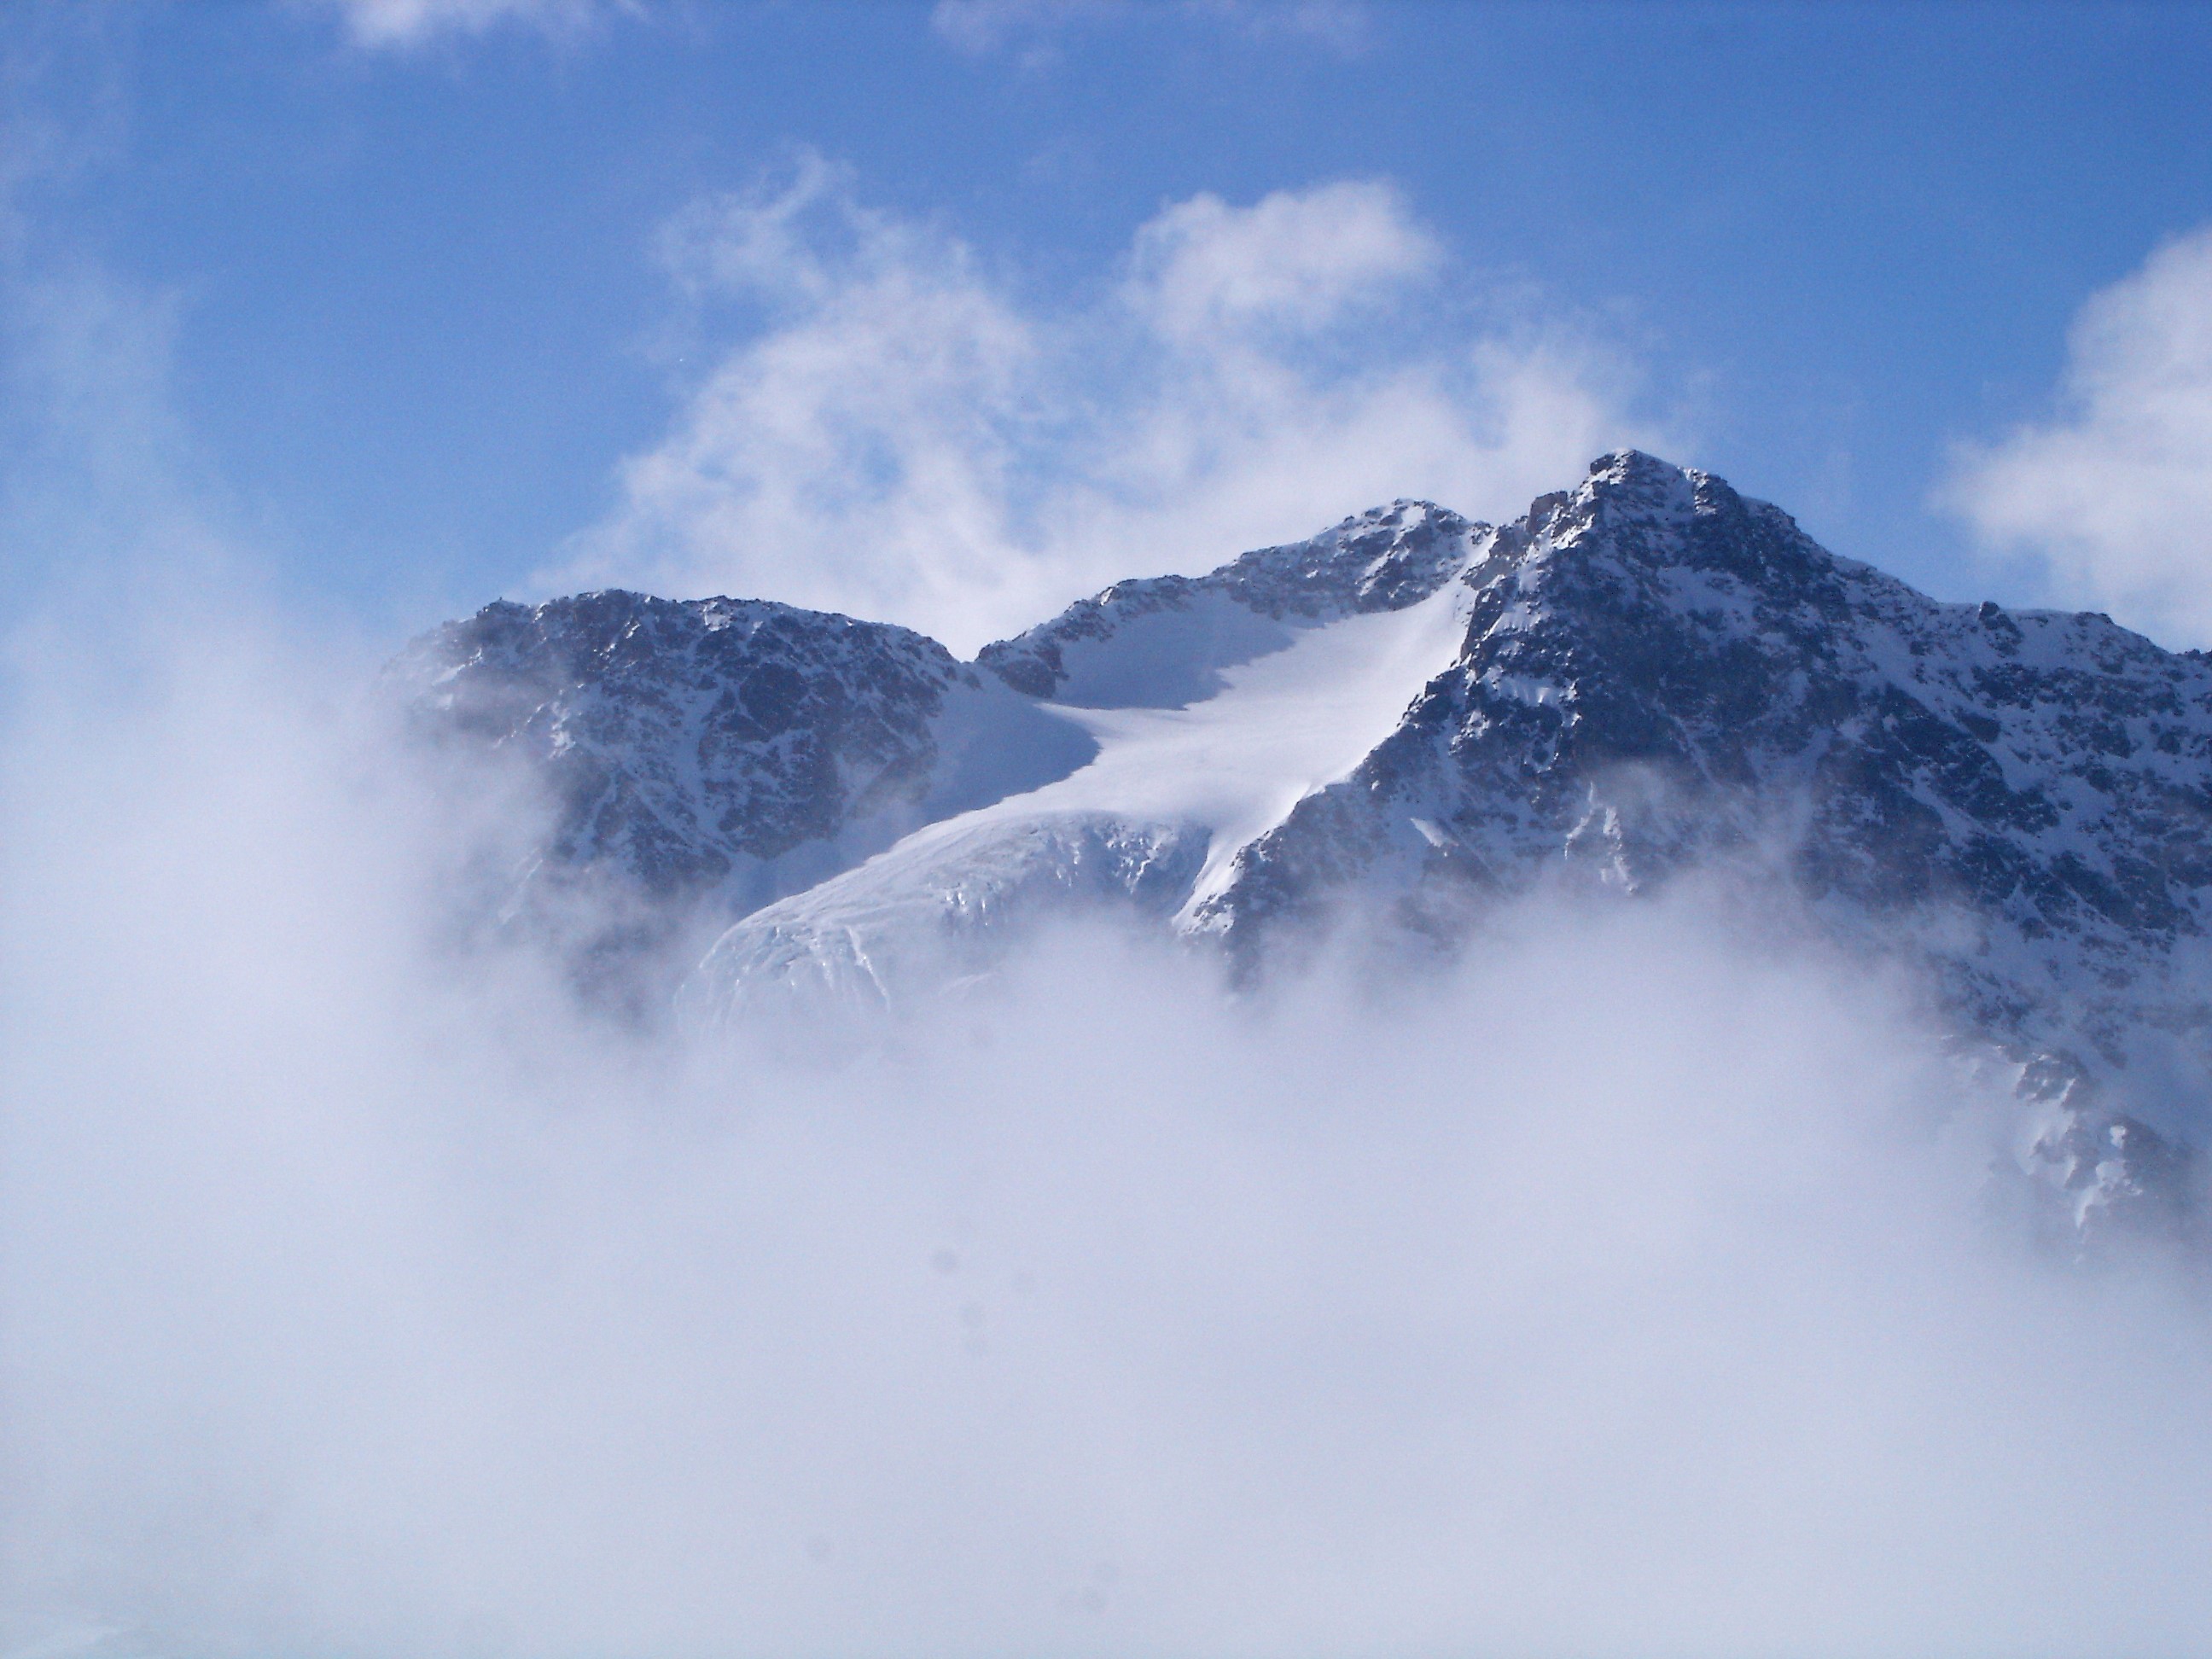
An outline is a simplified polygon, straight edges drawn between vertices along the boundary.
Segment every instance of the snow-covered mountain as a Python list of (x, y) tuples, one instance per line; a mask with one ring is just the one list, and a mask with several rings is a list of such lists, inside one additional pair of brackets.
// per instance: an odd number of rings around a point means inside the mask
[(1365, 513), (1307, 542), (1251, 552), (1206, 576), (1125, 581), (966, 664), (909, 631), (755, 602), (673, 603), (618, 592), (488, 611), (418, 641), (392, 672), (428, 730), (528, 756), (559, 803), (556, 828), (514, 896), (591, 871), (726, 927), (679, 994), (692, 1017), (711, 1020), (789, 995), (872, 1000), (987, 967), (1026, 917), (1103, 904), (1222, 950), (1249, 973), (1343, 921), (1448, 950), (1497, 901), (1550, 878), (1637, 893), (1717, 860), (1792, 890), (1838, 940), (1922, 969), (1962, 1036), (2014, 1059), (2039, 1107), (2024, 1154), (2087, 1215), (2171, 1200), (2211, 1121), (2212, 660), (2166, 651), (2100, 617), (1945, 605), (1813, 543), (1783, 511), (1635, 452), (1600, 459), (1580, 484), (1495, 527), (1412, 501)]
[(526, 607), (502, 601), (416, 641), (386, 672), (416, 732), (446, 748), (481, 748), (517, 761), (534, 774), (549, 806), (550, 829), (495, 897), (509, 917), (586, 916), (575, 948), (596, 958), (633, 959), (838, 873), (918, 828), (1066, 773), (1091, 757), (1085, 734), (914, 631), (756, 600), (680, 602), (611, 591)]

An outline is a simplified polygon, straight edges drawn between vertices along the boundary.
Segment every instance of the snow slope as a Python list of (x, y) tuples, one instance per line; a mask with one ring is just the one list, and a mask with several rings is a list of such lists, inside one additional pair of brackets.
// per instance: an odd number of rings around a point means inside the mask
[(791, 985), (830, 988), (843, 999), (890, 994), (900, 976), (975, 963), (981, 933), (1003, 931), (1048, 903), (1127, 897), (1181, 925), (1226, 882), (1237, 853), (1318, 787), (1345, 775), (1389, 732), (1428, 678), (1452, 658), (1472, 596), (1454, 580), (1474, 554), (1473, 527), (1431, 508), (1399, 502), (1293, 548), (1265, 550), (1204, 579), (1122, 584), (983, 659), (1014, 678), (1054, 692), (1038, 709), (1088, 735), (1096, 756), (1068, 775), (929, 826), (856, 868), (745, 918), (714, 947), (686, 993), (694, 1011), (720, 1013)]
[[(781, 980), (831, 988), (842, 998), (890, 994), (901, 973), (939, 966), (954, 939), (1020, 919), (1047, 899), (1132, 897), (1181, 925), (1226, 882), (1237, 854), (1317, 788), (1346, 775), (1386, 736), (1464, 630), (1467, 590), (1449, 585), (1405, 609), (1275, 629), (1263, 637), (1238, 620), (1205, 613), (1242, 607), (1217, 595), (1134, 622), (1109, 645), (1094, 646), (1069, 685), (1094, 703), (1041, 706), (1086, 732), (1097, 747), (1094, 759), (1066, 777), (922, 829), (857, 868), (754, 914), (732, 927), (703, 963), (689, 994), (694, 1008), (738, 1006)], [(1262, 653), (1206, 673), (1211, 692), (1182, 707), (1159, 707), (1151, 687), (1164, 680), (1200, 687), (1196, 666), (1224, 637), (1258, 641)], [(1131, 662), (1163, 670), (1157, 680), (1131, 674)]]

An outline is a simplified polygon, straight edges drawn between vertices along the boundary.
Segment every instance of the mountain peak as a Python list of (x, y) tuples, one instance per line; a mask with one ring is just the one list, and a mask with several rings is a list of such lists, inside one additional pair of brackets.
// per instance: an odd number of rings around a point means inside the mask
[(1406, 498), (1353, 514), (1306, 540), (1255, 549), (1206, 574), (1122, 580), (964, 665), (919, 635), (755, 601), (672, 602), (616, 593), (489, 611), (416, 647), (402, 675), (425, 726), (489, 741), (537, 763), (560, 810), (543, 868), (612, 870), (655, 892), (744, 913), (713, 958), (702, 1007), (737, 1006), (756, 981), (846, 982), (896, 959), (923, 960), (884, 930), (955, 928), (981, 939), (1042, 906), (1117, 902), (1255, 965), (1284, 941), (1345, 915), (1450, 948), (1488, 904), (1562, 878), (1621, 894), (1656, 890), (1684, 870), (1723, 868), (1768, 884), (1849, 949), (1906, 964), (1955, 1031), (2011, 1055), (2064, 1056), (2066, 1123), (2033, 1141), (2057, 1180), (2128, 1112), (2127, 1147), (2212, 1129), (2212, 1015), (2196, 979), (2212, 927), (2212, 659), (2174, 653), (2091, 617), (1943, 604), (1814, 543), (1788, 514), (1701, 471), (1622, 449), (1503, 526)]
[(1616, 483), (1664, 483), (1674, 478), (1689, 476), (1706, 476), (1632, 447), (1603, 453), (1592, 460), (1586, 470), (1586, 483), (1602, 481)]
[(1692, 511), (1701, 494), (1717, 490), (1735, 495), (1725, 483), (1699, 470), (1679, 466), (1641, 451), (1629, 449), (1599, 457), (1591, 462), (1584, 479), (1566, 498), (1630, 515), (1684, 514)]

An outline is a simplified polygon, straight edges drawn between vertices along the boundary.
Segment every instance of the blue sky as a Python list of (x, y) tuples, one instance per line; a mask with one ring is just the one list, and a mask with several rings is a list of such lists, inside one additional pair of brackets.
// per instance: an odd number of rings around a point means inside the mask
[(1116, 574), (1203, 566), (1395, 494), (1431, 494), (1489, 517), (1576, 477), (1585, 449), (1639, 441), (1789, 507), (1824, 541), (1949, 597), (2096, 605), (2175, 645), (2212, 642), (2200, 580), (2212, 422), (2212, 8), (975, 3), (761, 6), (549, 0), (296, 0), (296, 3), (12, 9), (3, 15), (9, 566), (34, 573), (82, 555), (123, 474), (141, 475), (290, 592), (396, 635), (491, 599), (589, 583), (733, 589), (896, 617), (969, 645)]

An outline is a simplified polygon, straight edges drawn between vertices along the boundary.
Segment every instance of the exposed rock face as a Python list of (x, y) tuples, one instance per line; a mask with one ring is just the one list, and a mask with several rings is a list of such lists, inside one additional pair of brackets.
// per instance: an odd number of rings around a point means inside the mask
[(1540, 500), (1526, 519), (1491, 533), (1463, 579), (1475, 594), (1462, 649), (1410, 706), (1398, 728), (1346, 778), (1312, 793), (1240, 855), (1237, 878), (1205, 912), (1209, 926), (1253, 934), (1377, 872), (1413, 894), (1512, 883), (1530, 863), (1579, 860), (1631, 890), (1726, 847), (1771, 846), (1807, 896), (1845, 928), (1972, 921), (1978, 939), (1941, 954), (1954, 991), (1985, 1022), (2085, 1045), (2118, 1062), (2149, 1001), (2169, 1023), (2202, 1024), (2212, 1010), (2168, 980), (2174, 952), (2203, 937), (2212, 878), (2212, 663), (2166, 652), (2100, 617), (1942, 605), (1871, 568), (1826, 553), (1777, 507), (1743, 500), (1721, 481), (1633, 454), (1604, 458), (1578, 490)]
[(908, 630), (759, 601), (673, 601), (610, 591), (528, 607), (501, 601), (417, 641), (393, 667), (426, 717), (459, 737), (525, 750), (538, 760), (559, 811), (548, 854), (567, 864), (611, 863), (656, 893), (714, 885), (740, 868), (768, 865), (808, 842), (832, 839), (850, 823), (911, 807), (925, 795), (939, 757), (933, 725), (963, 670), (941, 645)]
[(921, 824), (1073, 769), (1089, 756), (1089, 743), (924, 636), (904, 629), (758, 601), (672, 601), (611, 591), (526, 606), (501, 601), (416, 641), (386, 673), (417, 729), (438, 741), (516, 757), (536, 774), (550, 805), (550, 831), (499, 899), (508, 916), (542, 921), (563, 906), (585, 916), (578, 950), (596, 960), (635, 958), (835, 874)]
[(1704, 475), (1628, 452), (1500, 527), (1410, 501), (1364, 514), (1308, 542), (1251, 552), (1206, 576), (1127, 580), (963, 665), (916, 634), (763, 604), (594, 595), (536, 608), (499, 605), (421, 641), (395, 670), (428, 726), (532, 755), (561, 805), (547, 869), (607, 868), (653, 892), (708, 895), (734, 923), (684, 992), (703, 1018), (805, 985), (866, 998), (896, 994), (902, 975), (975, 968), (1009, 926), (1067, 904), (1114, 902), (1258, 966), (1297, 938), (1346, 915), (1448, 945), (1498, 899), (1561, 875), (1632, 893), (1723, 858), (1785, 885), (1841, 940), (1923, 969), (1963, 1036), (2013, 1054), (2036, 1119), (2021, 1160), (2076, 1209), (2075, 1224), (2176, 1204), (2200, 1176), (2175, 1128), (2202, 1133), (2212, 1095), (2212, 661), (2164, 650), (2099, 617), (1942, 604), (1811, 542), (1786, 514)]

